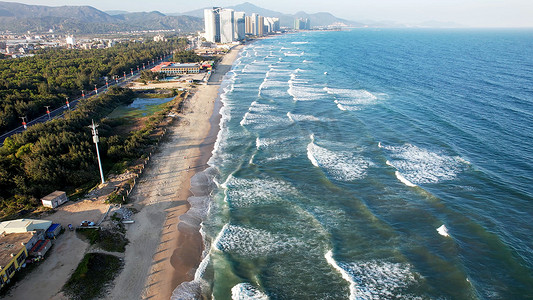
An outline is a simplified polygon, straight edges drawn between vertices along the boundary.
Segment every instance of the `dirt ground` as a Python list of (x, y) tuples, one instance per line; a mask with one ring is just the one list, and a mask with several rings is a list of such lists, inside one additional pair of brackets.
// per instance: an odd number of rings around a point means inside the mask
[(75, 202), (70, 201), (58, 208), (52, 213), (41, 218), (60, 224), (67, 230), (55, 240), (52, 241), (53, 245), (47, 254), (46, 258), (43, 262), (12, 289), (5, 299), (19, 299), (23, 300), (40, 299), (66, 299), (59, 292), (89, 248), (89, 244), (78, 238), (74, 231), (68, 231), (68, 224), (72, 224), (74, 227), (79, 226), (82, 221), (87, 220), (97, 223), (102, 218), (109, 208), (110, 205), (104, 203), (109, 193), (114, 189), (115, 185), (124, 180), (124, 176), (110, 180), (96, 190), (90, 193), (86, 199)]

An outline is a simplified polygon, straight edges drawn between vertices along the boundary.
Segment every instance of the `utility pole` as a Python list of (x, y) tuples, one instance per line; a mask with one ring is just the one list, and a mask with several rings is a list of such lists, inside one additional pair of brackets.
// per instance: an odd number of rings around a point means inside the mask
[(93, 137), (93, 142), (95, 143), (98, 161), (101, 178), (102, 184), (106, 183), (105, 182), (104, 176), (102, 168), (101, 160), (100, 158), (98, 144), (99, 140), (98, 136), (98, 132), (97, 128), (99, 125), (94, 123), (94, 120), (92, 120), (92, 125), (91, 125), (87, 127), (91, 128)]

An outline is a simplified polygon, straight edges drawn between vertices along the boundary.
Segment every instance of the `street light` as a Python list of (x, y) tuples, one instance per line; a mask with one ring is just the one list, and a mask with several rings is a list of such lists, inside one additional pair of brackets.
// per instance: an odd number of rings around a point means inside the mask
[(51, 118), (49, 108), (51, 106), (45, 106), (47, 115), (48, 115), (48, 119), (50, 120)]
[(25, 115), (24, 117), (20, 117), (22, 120), (22, 124), (25, 130), (26, 128), (27, 130), (27, 123), (25, 121), (27, 117)]
[(94, 123), (94, 120), (92, 120), (92, 125), (87, 126), (92, 129), (93, 141), (95, 144), (96, 148), (97, 156), (99, 167), (102, 184), (106, 183), (105, 182), (105, 181), (102, 168), (98, 145), (99, 140), (98, 136), (98, 132), (97, 128), (99, 125)]

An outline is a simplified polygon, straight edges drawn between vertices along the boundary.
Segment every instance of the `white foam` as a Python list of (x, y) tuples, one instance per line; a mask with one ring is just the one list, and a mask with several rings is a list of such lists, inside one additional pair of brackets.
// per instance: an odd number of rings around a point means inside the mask
[(301, 41), (294, 41), (296, 42), (291, 42), (291, 44), (297, 44), (295, 45), (302, 44), (308, 44), (308, 42), (304, 41), (299, 42)]
[[(293, 114), (289, 112), (288, 111), (287, 116), (291, 122), (304, 121), (320, 121), (320, 119), (314, 116), (310, 115)], [(328, 121), (330, 121), (329, 118)]]
[(351, 181), (365, 177), (367, 168), (372, 164), (361, 157), (345, 151), (333, 151), (319, 146), (314, 143), (314, 137), (307, 147), (307, 155), (312, 164), (317, 167), (323, 168), (327, 173), (335, 178), (335, 179), (345, 181)]
[[(468, 164), (465, 160), (457, 156), (450, 156), (440, 153), (430, 151), (410, 144), (406, 144), (402, 146), (383, 146), (381, 147), (390, 153), (390, 164), (398, 170), (397, 178), (406, 184), (408, 182), (413, 185), (429, 183), (435, 183), (446, 180), (452, 180), (461, 172), (465, 169)], [(402, 176), (405, 181), (401, 180)]]
[(296, 101), (313, 101), (321, 99), (322, 97), (321, 89), (309, 86), (306, 86), (300, 83), (290, 80), (289, 83), (289, 88), (286, 92)]
[(268, 138), (261, 138), (257, 137), (256, 140), (256, 147), (258, 150), (262, 148), (266, 148), (281, 142), (282, 141), (278, 139)]
[(362, 89), (338, 89), (326, 87), (322, 89), (329, 94), (336, 96), (335, 103), (337, 104), (338, 108), (342, 110), (353, 111), (361, 110), (363, 106), (365, 106), (377, 103), (377, 100), (384, 97), (384, 94), (373, 94), (366, 90)]
[(285, 56), (292, 57), (299, 57), (305, 54), (304, 53), (303, 51), (300, 53), (294, 53), (290, 52), (284, 53)]
[(266, 178), (267, 179), (244, 179), (231, 176), (224, 184), (223, 188), (227, 188), (227, 200), (232, 207), (248, 207), (256, 205), (268, 204), (280, 202), (289, 195), (297, 195), (298, 193), (295, 188), (283, 181)]
[(421, 297), (410, 294), (405, 291), (410, 287), (419, 284), (409, 264), (395, 263), (374, 260), (370, 261), (362, 261), (355, 263), (340, 263), (334, 260), (331, 249), (325, 256), (327, 262), (339, 272), (344, 280), (349, 283), (350, 289), (349, 299), (423, 299)]
[(446, 237), (449, 237), (449, 233), (447, 228), (443, 223), (443, 225), (439, 227), (436, 229), (439, 234)]
[(290, 158), (293, 156), (289, 153), (284, 153), (282, 154), (276, 154), (275, 156), (266, 158), (265, 160), (268, 161), (277, 161)]
[(349, 298), (350, 300), (355, 299), (359, 299), (355, 281), (351, 278), (350, 274), (340, 267), (334, 259), (333, 256), (332, 250), (330, 250), (325, 254), (325, 258), (328, 263), (329, 264), (335, 268), (341, 275), (343, 279), (349, 283), (349, 287), (350, 293)]
[(285, 234), (274, 234), (267, 231), (253, 228), (249, 228), (235, 225), (227, 225), (223, 231), (221, 236), (215, 245), (217, 249), (223, 252), (249, 258), (256, 257), (261, 257), (273, 255), (278, 255), (289, 252), (296, 247), (302, 247), (304, 243), (295, 238)]
[(236, 285), (231, 289), (232, 296), (232, 300), (267, 300), (270, 298), (269, 297), (250, 284), (248, 283), (240, 283)]
[(414, 184), (405, 178), (399, 171), (395, 171), (395, 175), (399, 181), (410, 187), (415, 187), (418, 185)]

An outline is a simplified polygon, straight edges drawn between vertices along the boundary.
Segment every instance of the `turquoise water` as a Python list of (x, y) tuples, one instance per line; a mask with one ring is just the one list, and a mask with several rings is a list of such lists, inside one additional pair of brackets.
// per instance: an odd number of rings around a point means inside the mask
[(314, 32), (285, 35), (255, 42), (244, 49), (224, 83), (221, 130), (208, 172), (217, 184), (209, 214), (202, 228), (208, 252), (195, 277), (205, 295), (219, 299), (522, 299), (533, 298), (533, 237), (532, 233), (533, 194), (530, 189), (533, 176), (533, 31), (417, 30), (369, 30)]

